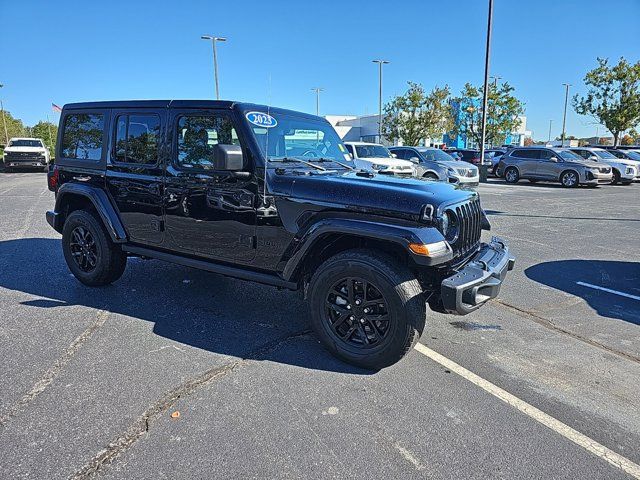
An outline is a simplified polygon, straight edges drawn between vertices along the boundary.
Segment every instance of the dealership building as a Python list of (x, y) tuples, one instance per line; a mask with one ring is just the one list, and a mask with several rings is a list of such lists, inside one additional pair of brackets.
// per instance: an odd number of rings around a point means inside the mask
[[(352, 115), (328, 115), (324, 117), (333, 126), (340, 137), (345, 141), (358, 141), (379, 143), (378, 130), (379, 115), (375, 115), (354, 116)], [(421, 140), (420, 144), (423, 145), (440, 147), (445, 146), (456, 148), (476, 148), (477, 146), (472, 140), (467, 138), (463, 135), (452, 137), (445, 133), (437, 138), (426, 138)], [(504, 141), (500, 144), (522, 146), (526, 137), (531, 137), (531, 132), (526, 129), (527, 120), (525, 116), (519, 116), (520, 124), (518, 128), (506, 135)], [(381, 143), (390, 144), (383, 138)], [(394, 143), (401, 145), (401, 141)], [(459, 120), (457, 115), (455, 121)]]

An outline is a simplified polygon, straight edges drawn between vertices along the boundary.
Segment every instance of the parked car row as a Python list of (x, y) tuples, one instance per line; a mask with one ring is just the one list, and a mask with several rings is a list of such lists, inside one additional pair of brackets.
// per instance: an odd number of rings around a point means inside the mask
[(412, 176), (466, 186), (477, 186), (479, 182), (479, 172), (477, 167), (469, 163), (457, 160), (447, 153), (440, 149), (427, 147), (397, 146), (388, 148), (378, 144), (362, 142), (345, 142), (345, 146), (357, 168), (379, 173), (394, 174), (404, 176)]
[(500, 156), (494, 168), (495, 174), (499, 177), (503, 177), (507, 183), (516, 183), (523, 178), (533, 183), (540, 181), (558, 182), (567, 187), (575, 187), (579, 185), (596, 186), (602, 184), (629, 184), (635, 180), (640, 180), (640, 162), (629, 158), (618, 158), (609, 151), (601, 148), (585, 147), (557, 148), (537, 147), (519, 147), (509, 149)]

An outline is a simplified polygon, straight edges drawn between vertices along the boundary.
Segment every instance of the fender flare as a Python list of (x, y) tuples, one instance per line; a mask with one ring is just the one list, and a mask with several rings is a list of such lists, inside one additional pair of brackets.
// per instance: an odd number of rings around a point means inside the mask
[(297, 248), (287, 261), (283, 270), (282, 275), (285, 280), (291, 281), (309, 254), (313, 254), (314, 248), (323, 237), (333, 234), (343, 234), (391, 242), (396, 244), (409, 254), (417, 264), (431, 266), (446, 262), (452, 258), (452, 252), (436, 258), (413, 254), (407, 246), (411, 243), (433, 243), (445, 240), (442, 235), (434, 226), (416, 227), (384, 223), (376, 221), (359, 219), (327, 218), (316, 222), (306, 230), (295, 241)]
[[(108, 195), (104, 190), (88, 185), (73, 183), (65, 183), (58, 190), (56, 196), (55, 213), (59, 215), (63, 213), (66, 199), (72, 196), (81, 196), (87, 198), (93, 205), (100, 217), (111, 239), (115, 243), (125, 243), (127, 239), (126, 231)], [(62, 225), (60, 225), (60, 230), (62, 229)]]

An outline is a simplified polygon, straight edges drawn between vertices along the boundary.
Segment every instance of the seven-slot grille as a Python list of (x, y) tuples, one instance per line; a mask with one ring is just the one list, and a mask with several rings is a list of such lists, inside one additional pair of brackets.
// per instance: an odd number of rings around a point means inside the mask
[(456, 239), (451, 245), (453, 249), (455, 257), (463, 256), (472, 251), (476, 250), (480, 242), (482, 218), (482, 210), (479, 199), (475, 198), (467, 202), (449, 207), (456, 214), (458, 221), (458, 234)]

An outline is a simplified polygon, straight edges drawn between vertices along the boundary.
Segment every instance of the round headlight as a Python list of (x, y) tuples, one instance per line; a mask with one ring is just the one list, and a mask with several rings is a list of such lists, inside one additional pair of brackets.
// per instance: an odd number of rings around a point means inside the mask
[(451, 209), (447, 209), (443, 214), (440, 222), (442, 234), (449, 243), (452, 243), (456, 241), (459, 233), (459, 222), (457, 214)]

